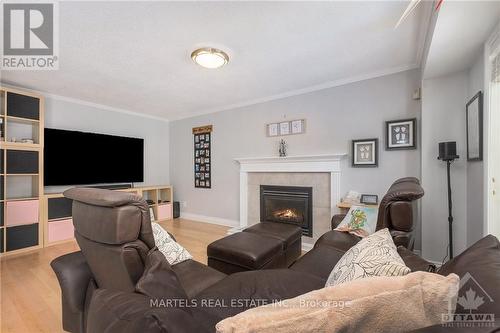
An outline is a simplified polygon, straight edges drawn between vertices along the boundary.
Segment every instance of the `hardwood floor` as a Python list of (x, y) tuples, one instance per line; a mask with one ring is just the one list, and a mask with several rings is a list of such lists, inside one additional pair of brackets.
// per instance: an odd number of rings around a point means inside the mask
[[(56, 245), (14, 257), (1, 258), (0, 267), (0, 333), (63, 332), (61, 321), (61, 299), (58, 281), (50, 266), (50, 262), (58, 256), (78, 250), (78, 246), (74, 240), (67, 243)], [(177, 241), (187, 249), (193, 256), (195, 260), (206, 264), (207, 260), (206, 253), (206, 246), (213, 241), (225, 236), (228, 229), (227, 227), (181, 219), (160, 223), (176, 237)]]

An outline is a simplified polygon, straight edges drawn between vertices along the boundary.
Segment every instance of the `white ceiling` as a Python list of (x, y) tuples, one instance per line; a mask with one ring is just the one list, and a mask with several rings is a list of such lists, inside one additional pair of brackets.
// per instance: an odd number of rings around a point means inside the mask
[[(421, 6), (397, 29), (393, 28), (409, 1), (350, 2), (60, 2), (60, 67), (59, 71), (3, 72), (2, 81), (36, 90), (173, 120), (217, 111), (337, 85), (356, 80), (418, 67), (427, 20), (426, 5)], [(189, 57), (194, 48), (212, 46), (220, 48), (230, 54), (230, 63), (221, 70), (208, 70), (195, 65)]]
[(424, 78), (431, 78), (457, 72), (463, 70), (468, 69), (479, 55), (486, 40), (492, 32), (495, 26), (500, 20), (500, 1), (444, 1), (441, 7), (432, 38), (432, 42), (429, 51), (424, 73)]

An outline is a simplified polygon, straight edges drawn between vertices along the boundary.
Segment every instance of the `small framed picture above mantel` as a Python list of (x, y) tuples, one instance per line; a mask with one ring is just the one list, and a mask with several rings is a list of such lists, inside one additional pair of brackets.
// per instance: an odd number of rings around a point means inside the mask
[(295, 120), (278, 122), (274, 123), (270, 123), (266, 125), (266, 135), (269, 137), (273, 137), (291, 135), (301, 134), (305, 133), (305, 119), (297, 119)]
[(467, 161), (483, 161), (483, 98), (482, 93), (480, 90), (466, 105), (466, 115), (467, 157)]

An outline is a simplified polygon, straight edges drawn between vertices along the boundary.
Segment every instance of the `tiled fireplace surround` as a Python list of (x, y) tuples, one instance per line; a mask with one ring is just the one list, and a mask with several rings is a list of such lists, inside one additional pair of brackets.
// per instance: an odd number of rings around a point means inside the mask
[(307, 250), (311, 248), (317, 238), (330, 229), (331, 216), (337, 212), (336, 204), (340, 201), (341, 159), (347, 155), (341, 154), (334, 155), (298, 156), (280, 158), (271, 157), (265, 158), (242, 158), (237, 160), (240, 164), (240, 227), (231, 229), (229, 233), (237, 232), (260, 221), (260, 185), (309, 186), (313, 188), (313, 238), (303, 236), (303, 249)]

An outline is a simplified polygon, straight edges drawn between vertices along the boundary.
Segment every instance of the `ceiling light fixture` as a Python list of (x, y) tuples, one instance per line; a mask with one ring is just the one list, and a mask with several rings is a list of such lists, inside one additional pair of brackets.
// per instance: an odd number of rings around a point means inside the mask
[(220, 50), (215, 48), (206, 47), (202, 48), (196, 50), (192, 52), (191, 57), (194, 62), (199, 65), (205, 68), (214, 69), (219, 68), (223, 66), (229, 62), (229, 56), (224, 52)]

